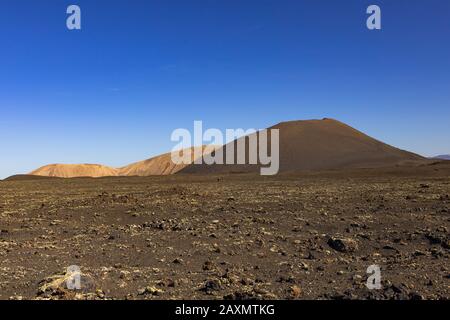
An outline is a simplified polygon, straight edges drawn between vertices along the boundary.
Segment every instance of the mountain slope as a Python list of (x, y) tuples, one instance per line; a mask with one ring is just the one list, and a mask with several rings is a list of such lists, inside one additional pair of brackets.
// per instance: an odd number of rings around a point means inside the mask
[[(118, 174), (122, 176), (140, 176), (163, 175), (169, 175), (174, 174), (180, 171), (190, 164), (177, 164), (173, 163), (171, 157), (171, 153), (166, 153), (161, 155), (142, 161), (134, 163), (119, 169)], [(190, 147), (191, 157), (191, 164), (195, 159), (195, 152), (202, 148), (204, 152), (205, 146), (201, 147)], [(190, 149), (185, 149), (180, 152), (182, 153)]]

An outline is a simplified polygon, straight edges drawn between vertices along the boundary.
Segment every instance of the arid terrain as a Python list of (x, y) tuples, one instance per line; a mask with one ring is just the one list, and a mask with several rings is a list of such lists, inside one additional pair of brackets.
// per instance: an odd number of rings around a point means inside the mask
[[(246, 174), (210, 175), (180, 175), (149, 177), (77, 178), (73, 179), (17, 177), (0, 182), (0, 299), (323, 299), (450, 299), (450, 164), (442, 162), (414, 167), (396, 167), (384, 169), (354, 169), (277, 175), (270, 177)], [(78, 265), (83, 273), (81, 292), (67, 290), (62, 280), (66, 267)], [(382, 290), (368, 290), (365, 285), (367, 277), (366, 268), (373, 264), (379, 264), (382, 275)]]

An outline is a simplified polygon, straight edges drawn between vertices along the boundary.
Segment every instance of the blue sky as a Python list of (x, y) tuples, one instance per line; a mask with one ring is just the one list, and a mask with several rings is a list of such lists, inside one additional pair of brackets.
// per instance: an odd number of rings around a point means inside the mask
[[(205, 127), (226, 128), (264, 128), (281, 121), (329, 117), (335, 118), (389, 144), (428, 156), (450, 152), (450, 2), (446, 0), (398, 0), (394, 1), (334, 0), (283, 1), (245, 0), (188, 1), (90, 0), (3, 0), (0, 5), (0, 178), (17, 173), (24, 173), (47, 163), (100, 163), (113, 166), (120, 166), (170, 150), (174, 145), (169, 136), (175, 128), (192, 128), (194, 120), (203, 120)], [(66, 27), (66, 7), (71, 4), (80, 5), (82, 12), (82, 31), (69, 31)], [(380, 5), (382, 12), (382, 31), (369, 31), (366, 27), (366, 8), (371, 4)]]

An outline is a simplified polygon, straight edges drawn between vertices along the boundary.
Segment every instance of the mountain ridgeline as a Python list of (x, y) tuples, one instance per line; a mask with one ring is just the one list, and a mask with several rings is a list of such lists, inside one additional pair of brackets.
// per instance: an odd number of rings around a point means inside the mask
[[(392, 166), (418, 162), (426, 159), (419, 155), (399, 149), (372, 138), (357, 130), (339, 121), (325, 118), (321, 120), (311, 120), (282, 122), (270, 128), (279, 130), (279, 173), (287, 172), (352, 168), (368, 168)], [(31, 172), (30, 175), (67, 178), (80, 177), (135, 176), (169, 175), (182, 173), (187, 174), (242, 173), (260, 171), (261, 164), (252, 165), (246, 164), (194, 164), (194, 148), (191, 148), (191, 164), (174, 164), (171, 159), (171, 154), (167, 153), (150, 159), (134, 163), (121, 168), (116, 168), (95, 164), (54, 164), (45, 166)], [(249, 141), (250, 136), (246, 136), (229, 143), (236, 146), (238, 140), (244, 139), (246, 155), (248, 160)], [(218, 147), (215, 152), (222, 152), (226, 159), (226, 146)], [(268, 145), (270, 146), (271, 138), (269, 133), (268, 138)]]

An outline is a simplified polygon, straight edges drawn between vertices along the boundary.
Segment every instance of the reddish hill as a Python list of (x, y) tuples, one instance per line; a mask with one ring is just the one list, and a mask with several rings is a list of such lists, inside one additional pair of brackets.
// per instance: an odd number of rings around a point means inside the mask
[[(349, 168), (378, 167), (388, 166), (414, 161), (424, 160), (424, 158), (416, 154), (393, 147), (370, 137), (355, 129), (345, 124), (333, 119), (294, 121), (280, 123), (269, 129), (279, 129), (279, 136), (280, 172), (307, 170), (315, 170)], [(180, 171), (182, 173), (215, 173), (238, 172), (250, 172), (259, 170), (259, 166), (239, 165), (191, 165)], [(239, 138), (246, 139), (246, 151), (248, 151), (248, 138)], [(225, 146), (223, 151), (226, 155)]]

